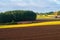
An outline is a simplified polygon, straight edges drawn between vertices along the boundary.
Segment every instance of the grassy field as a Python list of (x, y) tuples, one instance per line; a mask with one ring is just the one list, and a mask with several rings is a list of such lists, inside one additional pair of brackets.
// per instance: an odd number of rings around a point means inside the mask
[(38, 19), (45, 18), (43, 19), (47, 18), (51, 18), (52, 17), (44, 16), (37, 15), (36, 19)]
[(45, 15), (47, 16), (43, 15), (37, 15), (36, 20), (42, 20), (40, 19), (45, 20), (50, 20), (54, 21), (52, 20), (59, 21), (60, 21), (60, 18), (55, 18), (55, 16), (53, 15)]
[(52, 21), (50, 22), (46, 22), (38, 23), (26, 24), (22, 24), (10, 25), (1, 25), (0, 28), (11, 28), (22, 27), (28, 27), (39, 26), (51, 25), (60, 25), (60, 21)]
[(37, 15), (36, 19), (38, 20), (39, 19), (53, 19), (54, 17), (54, 15), (46, 15), (48, 16), (42, 15)]

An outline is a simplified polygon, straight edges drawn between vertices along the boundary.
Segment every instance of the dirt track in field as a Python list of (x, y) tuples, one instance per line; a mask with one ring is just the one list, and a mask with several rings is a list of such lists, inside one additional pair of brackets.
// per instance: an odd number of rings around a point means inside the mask
[(7, 29), (0, 29), (0, 40), (60, 40), (60, 25), (55, 25), (53, 26), (44, 26), (38, 27), (40, 26), (35, 27), (31, 27), (23, 28), (19, 28)]

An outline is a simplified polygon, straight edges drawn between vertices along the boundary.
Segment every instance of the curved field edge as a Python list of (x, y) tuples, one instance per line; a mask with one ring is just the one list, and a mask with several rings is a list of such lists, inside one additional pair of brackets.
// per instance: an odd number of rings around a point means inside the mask
[(38, 26), (42, 26), (51, 25), (60, 25), (60, 21), (49, 21), (51, 22), (46, 22), (38, 23), (26, 24), (22, 24), (10, 25), (4, 25), (0, 26), (0, 28), (15, 28), (20, 27), (18, 28), (23, 27), (31, 27), (36, 26), (34, 27)]

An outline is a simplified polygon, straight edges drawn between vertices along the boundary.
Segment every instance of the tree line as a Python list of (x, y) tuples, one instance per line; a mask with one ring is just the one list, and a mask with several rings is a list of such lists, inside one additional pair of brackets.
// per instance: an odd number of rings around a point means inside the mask
[(15, 11), (11, 11), (1, 12), (0, 15), (0, 23), (13, 23), (21, 21), (29, 21), (36, 20), (36, 13), (32, 11), (28, 11), (20, 10), (13, 10)]
[[(55, 12), (48, 12), (44, 13), (38, 13), (36, 14), (43, 15), (54, 15)], [(60, 11), (57, 11), (58, 15), (60, 15)]]

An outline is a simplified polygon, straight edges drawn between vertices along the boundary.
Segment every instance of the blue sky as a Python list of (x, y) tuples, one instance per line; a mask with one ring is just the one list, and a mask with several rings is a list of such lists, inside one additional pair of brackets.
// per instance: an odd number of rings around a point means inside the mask
[(47, 12), (56, 11), (60, 10), (60, 0), (0, 0), (0, 12), (3, 11), (16, 10), (31, 10), (37, 12)]

